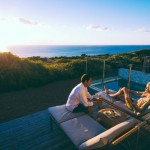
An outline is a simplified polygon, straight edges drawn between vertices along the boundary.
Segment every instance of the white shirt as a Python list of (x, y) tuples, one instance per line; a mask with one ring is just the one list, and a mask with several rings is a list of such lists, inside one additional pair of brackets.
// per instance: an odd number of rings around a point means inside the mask
[(93, 106), (93, 102), (89, 102), (88, 99), (91, 99), (89, 100), (93, 99), (93, 95), (92, 97), (88, 92), (86, 87), (81, 83), (79, 84), (75, 87), (74, 87), (69, 96), (66, 104), (66, 108), (70, 111), (73, 111), (75, 107), (76, 108), (79, 104), (83, 104), (85, 107), (92, 106)]

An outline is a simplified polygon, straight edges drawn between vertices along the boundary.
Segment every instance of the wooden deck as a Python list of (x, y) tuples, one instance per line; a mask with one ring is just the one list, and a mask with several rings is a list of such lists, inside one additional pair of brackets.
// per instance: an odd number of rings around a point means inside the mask
[(47, 110), (46, 110), (33, 114), (17, 119), (1, 124), (0, 125), (0, 150), (10, 150), (8, 149), (18, 150), (61, 150), (59, 149), (74, 150), (74, 146), (61, 130), (55, 125), (53, 131), (50, 131), (50, 129), (49, 124), (50, 126), (49, 118), (49, 114)]
[[(74, 150), (76, 149), (69, 139), (67, 137), (55, 123), (53, 131), (50, 131), (50, 123), (49, 114), (47, 110), (43, 111), (39, 112), (26, 116), (4, 123), (0, 124), (0, 150), (61, 150), (59, 149), (66, 150)], [(143, 138), (138, 142), (138, 150), (143, 149), (150, 148), (147, 146), (150, 146), (148, 142)], [(122, 145), (118, 145), (112, 149), (118, 150), (122, 150), (126, 148), (121, 146)], [(142, 149), (139, 145), (139, 144), (142, 145)], [(138, 137), (134, 137), (134, 139), (136, 138)]]

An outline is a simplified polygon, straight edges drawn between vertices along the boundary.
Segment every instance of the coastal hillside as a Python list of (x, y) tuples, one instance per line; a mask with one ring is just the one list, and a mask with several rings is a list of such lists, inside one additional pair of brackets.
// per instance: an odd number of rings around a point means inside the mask
[[(138, 50), (140, 51), (111, 55), (108, 54), (104, 55), (88, 56), (84, 54), (83, 54), (79, 57), (80, 56), (74, 57), (62, 57), (44, 58), (38, 57), (20, 58), (16, 56), (9, 52), (1, 53), (0, 54), (0, 92), (5, 92), (15, 90), (19, 90), (32, 87), (39, 87), (46, 84), (51, 83), (55, 81), (69, 79), (73, 79), (77, 78), (82, 75), (82, 74), (87, 72), (93, 76), (102, 75), (103, 65), (104, 59), (106, 63), (106, 77), (107, 75), (107, 71), (115, 70), (113, 75), (116, 75), (117, 71), (117, 69), (121, 67), (126, 68), (128, 68), (130, 63), (136, 66), (141, 66), (143, 65), (144, 57), (146, 56), (150, 56), (150, 50)], [(87, 66), (87, 70), (86, 69), (86, 64)]]
[(106, 61), (106, 76), (107, 72), (115, 74), (114, 70), (117, 70), (117, 67), (122, 66), (128, 68), (129, 63), (133, 63), (137, 66), (142, 66), (144, 56), (150, 56), (150, 50), (143, 50), (132, 53), (128, 53), (119, 55), (109, 55), (89, 56), (85, 56), (84, 54), (80, 57), (69, 57), (45, 58), (36, 57), (28, 58), (20, 58), (10, 53), (0, 53), (0, 111), (1, 109), (0, 121), (1, 123), (13, 119), (44, 110), (51, 106), (59, 105), (65, 103), (71, 90), (74, 86), (80, 82), (79, 76), (86, 71), (86, 57), (88, 60), (88, 72), (94, 76), (98, 76), (98, 80), (102, 74), (102, 68), (104, 58)]

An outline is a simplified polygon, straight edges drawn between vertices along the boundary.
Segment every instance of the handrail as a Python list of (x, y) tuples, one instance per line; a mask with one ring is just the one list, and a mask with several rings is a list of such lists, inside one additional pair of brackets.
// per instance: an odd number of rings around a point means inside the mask
[(103, 70), (102, 83), (102, 88), (104, 91), (104, 84), (105, 72), (105, 61), (104, 59)]
[(118, 77), (113, 79), (108, 80), (101, 82), (103, 81), (96, 83), (92, 83), (92, 86), (101, 85), (101, 84), (110, 82), (119, 80), (120, 79), (122, 78)]
[(138, 129), (139, 131), (139, 127), (140, 128), (146, 124), (148, 122), (144, 121), (140, 123), (130, 130), (118, 138), (112, 142), (111, 143), (112, 145), (116, 145), (122, 141), (133, 133), (137, 131)]
[(88, 62), (87, 57), (85, 57), (86, 61), (86, 75), (88, 72), (88, 68), (87, 64)]
[(129, 67), (128, 80), (128, 85), (127, 86), (129, 90), (130, 88), (130, 84), (131, 74), (132, 68), (132, 64), (130, 64)]

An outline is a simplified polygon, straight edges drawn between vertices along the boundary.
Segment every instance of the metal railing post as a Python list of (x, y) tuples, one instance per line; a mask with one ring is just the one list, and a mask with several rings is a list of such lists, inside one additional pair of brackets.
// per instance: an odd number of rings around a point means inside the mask
[(104, 90), (104, 84), (105, 72), (105, 59), (103, 65), (103, 70), (102, 83), (102, 90)]
[(88, 70), (87, 61), (87, 57), (85, 57), (86, 61), (86, 75)]
[(128, 84), (127, 85), (128, 89), (130, 89), (130, 85), (131, 75), (132, 68), (132, 64), (130, 64), (129, 67), (128, 80)]

